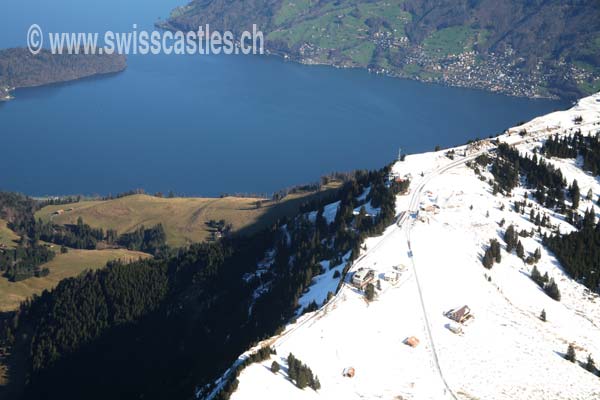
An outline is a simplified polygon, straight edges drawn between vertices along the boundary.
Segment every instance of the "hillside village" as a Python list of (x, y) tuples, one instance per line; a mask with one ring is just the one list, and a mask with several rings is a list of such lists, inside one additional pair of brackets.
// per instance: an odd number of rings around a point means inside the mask
[[(585, 137), (600, 134), (600, 93), (580, 100), (572, 109), (539, 117), (496, 138), (439, 152), (411, 155), (393, 165), (393, 176), (413, 176), (409, 190), (396, 197), (396, 222), (381, 235), (364, 241), (360, 255), (344, 276), (340, 267), (324, 259), (321, 263), (327, 272), (315, 278), (298, 303), (310, 306), (282, 332), (241, 355), (239, 360), (253, 360), (239, 373), (233, 393), (219, 393), (225, 379), (219, 380), (211, 393), (198, 391), (198, 398), (269, 399), (389, 398), (394, 399), (596, 399), (600, 397), (600, 376), (593, 360), (600, 360), (600, 299), (597, 289), (586, 287), (586, 280), (574, 281), (545, 244), (545, 237), (576, 231), (584, 216), (599, 214), (600, 181), (582, 168), (582, 158), (553, 158), (542, 152), (548, 138), (569, 137), (579, 133)], [(535, 156), (562, 173), (567, 187), (578, 185), (577, 197), (564, 200), (574, 216), (566, 217), (566, 211), (540, 203), (524, 176), (516, 180), (516, 187), (506, 193), (501, 190), (497, 168), (491, 159), (499, 158), (503, 147), (517, 150), (521, 156)], [(287, 362), (289, 354), (306, 364), (312, 379), (320, 383), (317, 390), (302, 385), (288, 374)], [(260, 349), (271, 349), (257, 363), (253, 355)], [(554, 282), (558, 296), (551, 296), (547, 289), (549, 281)], [(491, 265), (483, 265), (488, 252), (495, 253)], [(326, 208), (335, 219), (336, 206)]]
[(7, 101), (11, 99), (12, 99), (10, 92), (11, 91), (9, 87), (6, 87), (0, 86), (0, 101)]
[[(515, 1), (481, 1), (464, 3), (457, 7), (454, 3), (438, 0), (406, 0), (393, 2), (381, 0), (357, 1), (314, 2), (303, 0), (262, 0), (237, 4), (221, 0), (209, 2), (194, 0), (188, 6), (178, 8), (167, 21), (158, 24), (168, 29), (187, 29), (207, 23), (235, 30), (257, 24), (265, 30), (267, 51), (309, 65), (322, 64), (345, 68), (363, 68), (381, 74), (460, 87), (476, 88), (518, 96), (574, 99), (598, 91), (600, 87), (600, 73), (597, 54), (600, 42), (595, 21), (598, 8), (594, 2), (567, 3), (556, 1), (538, 3)], [(223, 9), (227, 9), (227, 18), (223, 17)]]

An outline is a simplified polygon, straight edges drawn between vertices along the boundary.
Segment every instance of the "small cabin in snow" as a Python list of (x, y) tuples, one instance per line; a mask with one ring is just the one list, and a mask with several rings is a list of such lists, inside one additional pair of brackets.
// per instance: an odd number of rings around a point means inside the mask
[(463, 306), (463, 307), (451, 310), (446, 313), (446, 316), (451, 319), (459, 323), (463, 323), (467, 320), (471, 318), (472, 316), (470, 308), (467, 305)]
[(418, 346), (420, 342), (419, 339), (414, 336), (412, 336), (407, 338), (406, 338), (404, 342), (407, 345), (414, 348)]
[(446, 328), (452, 332), (453, 333), (459, 335), (463, 334), (463, 331), (461, 326), (455, 323), (448, 323), (450, 324), (446, 324)]
[(391, 283), (389, 284), (395, 285), (398, 283), (399, 279), (399, 273), (395, 271), (389, 271), (384, 274), (384, 279), (385, 281)]

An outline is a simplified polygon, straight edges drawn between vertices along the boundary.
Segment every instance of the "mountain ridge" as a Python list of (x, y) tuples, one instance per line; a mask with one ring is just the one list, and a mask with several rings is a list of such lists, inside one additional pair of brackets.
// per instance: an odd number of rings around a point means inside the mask
[[(523, 184), (517, 184), (508, 195), (498, 191), (494, 169), (481, 155), (494, 157), (496, 144), (508, 144), (529, 157), (538, 156), (547, 137), (576, 135), (578, 131), (593, 138), (600, 133), (600, 94), (582, 100), (572, 109), (543, 116), (511, 129), (497, 138), (438, 152), (412, 155), (394, 165), (393, 172), (398, 175), (409, 174), (416, 177), (410, 188), (411, 194), (397, 198), (397, 223), (388, 227), (383, 236), (366, 239), (360, 254), (333, 299), (321, 292), (317, 301), (322, 307), (291, 322), (283, 333), (268, 339), (239, 357), (245, 358), (265, 345), (271, 348), (272, 354), (237, 373), (237, 389), (229, 394), (231, 399), (240, 400), (261, 397), (269, 399), (370, 398), (377, 396), (406, 399), (475, 398), (498, 399), (595, 398), (599, 395), (597, 370), (586, 371), (586, 357), (597, 358), (600, 309), (598, 289), (586, 289), (585, 280), (576, 280), (568, 273), (569, 264), (561, 265), (545, 242), (547, 234), (566, 234), (579, 230), (577, 219), (565, 220), (558, 208), (536, 202), (534, 192)], [(545, 161), (559, 168), (566, 182), (578, 181), (583, 195), (589, 190), (594, 194), (591, 201), (588, 194), (576, 205), (579, 215), (589, 208), (597, 211), (596, 197), (600, 189), (597, 179), (582, 171), (580, 162), (548, 156)], [(298, 389), (286, 373), (286, 358), (290, 352), (303, 360), (319, 378), (321, 389)], [(375, 301), (365, 302), (363, 292), (351, 286), (352, 273), (372, 267), (381, 281), (377, 285)], [(539, 270), (560, 287), (559, 302), (541, 289), (533, 271)], [(482, 265), (483, 253), (487, 253), (490, 237), (502, 243), (500, 260), (489, 266)], [(457, 324), (447, 317), (446, 310), (467, 305), (474, 317), (465, 324)], [(404, 265), (398, 284), (391, 284), (383, 279), (399, 265)], [(516, 253), (507, 233), (512, 227), (519, 233)], [(403, 342), (414, 335), (422, 342), (413, 348)], [(565, 360), (568, 346), (575, 348), (575, 362)], [(349, 379), (342, 373), (351, 367), (357, 374)], [(273, 361), (281, 366), (280, 372), (269, 371)], [(226, 398), (214, 393), (202, 399)], [(544, 216), (542, 223), (536, 213)]]

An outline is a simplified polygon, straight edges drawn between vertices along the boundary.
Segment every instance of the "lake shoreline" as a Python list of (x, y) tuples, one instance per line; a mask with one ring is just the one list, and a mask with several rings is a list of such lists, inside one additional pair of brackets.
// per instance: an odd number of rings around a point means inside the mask
[[(363, 70), (376, 75), (384, 76), (396, 79), (404, 79), (423, 83), (439, 85), (445, 87), (450, 87), (480, 90), (485, 92), (504, 95), (517, 98), (549, 100), (560, 100), (573, 101), (577, 98), (572, 98), (568, 96), (559, 96), (555, 94), (541, 95), (543, 94), (528, 95), (524, 95), (511, 90), (493, 90), (486, 86), (474, 84), (468, 81), (461, 84), (452, 84), (447, 81), (433, 78), (426, 79), (418, 75), (413, 76), (401, 73), (397, 70), (386, 69), (379, 67), (374, 68), (367, 66), (358, 65), (348, 62), (342, 62), (332, 59), (326, 61), (304, 56), (298, 52), (284, 52), (269, 48), (265, 48), (263, 56), (273, 56), (288, 61), (308, 66), (313, 66), (315, 65), (332, 67), (336, 69), (352, 69)], [(180, 27), (169, 20), (155, 22), (154, 27), (172, 32), (182, 31), (186, 32), (186, 27)]]
[(127, 67), (127, 58), (122, 55), (96, 55), (74, 54), (52, 54), (47, 50), (43, 50), (38, 54), (33, 54), (24, 48), (11, 48), (0, 50), (0, 67), (9, 72), (5, 75), (0, 75), (0, 102), (7, 102), (16, 98), (14, 94), (16, 90), (42, 87), (73, 82), (83, 79), (94, 77), (101, 77), (105, 75), (117, 74), (124, 71)]
[[(18, 99), (17, 92), (23, 90), (42, 88), (48, 88), (53, 86), (58, 87), (63, 85), (74, 84), (90, 79), (96, 79), (109, 78), (117, 75), (125, 71), (126, 68), (118, 71), (110, 72), (102, 72), (84, 76), (72, 79), (68, 79), (28, 86), (14, 87), (4, 91), (3, 93), (0, 87), (0, 103), (7, 102)], [(1, 94), (6, 94), (3, 99)]]
[(311, 182), (334, 171), (372, 170), (397, 157), (399, 147), (408, 154), (433, 150), (436, 145), (446, 148), (476, 138), (497, 134), (518, 122), (567, 106), (565, 102), (523, 99), (474, 89), (455, 88), (372, 74), (357, 68), (337, 69), (286, 62), (281, 57), (209, 56), (139, 56), (129, 57), (127, 70), (107, 80), (104, 76), (34, 88), (16, 89), (17, 100), (0, 104), (0, 116), (4, 129), (0, 139), (13, 148), (0, 161), (0, 168), (11, 172), (2, 177), (1, 189), (37, 196), (78, 193), (88, 195), (118, 193), (141, 187), (149, 193), (174, 193), (192, 197), (218, 197), (224, 193), (271, 193), (298, 183)]

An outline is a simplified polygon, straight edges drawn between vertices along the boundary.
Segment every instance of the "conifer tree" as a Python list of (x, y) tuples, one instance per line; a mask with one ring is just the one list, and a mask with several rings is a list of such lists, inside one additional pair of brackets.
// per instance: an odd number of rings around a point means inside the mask
[(482, 263), (486, 269), (491, 269), (494, 263), (494, 262), (501, 263), (501, 248), (499, 242), (495, 239), (490, 239), (490, 246), (486, 250), (482, 259)]
[(298, 371), (298, 374), (296, 380), (296, 386), (301, 389), (305, 388), (309, 385), (309, 381), (306, 372), (302, 369)]
[(585, 369), (590, 372), (593, 373), (597, 372), (596, 371), (595, 362), (591, 355), (592, 354), (588, 354), (587, 360), (585, 365)]
[(297, 376), (296, 366), (296, 360), (293, 354), (291, 352), (288, 356), (287, 360), (288, 366), (288, 375), (289, 379), (293, 381), (296, 380)]
[(494, 239), (491, 244), (492, 252), (492, 254), (496, 263), (500, 263), (501, 261), (501, 250), (500, 243), (496, 240)]
[(579, 206), (580, 195), (580, 191), (577, 180), (574, 180), (570, 188), (569, 189), (570, 195), (572, 199), (572, 208), (576, 210)]
[(493, 267), (494, 260), (492, 255), (491, 254), (490, 248), (487, 248), (485, 252), (482, 261), (482, 263), (485, 268), (490, 269)]
[(541, 252), (540, 248), (537, 248), (535, 251), (533, 256), (536, 262), (538, 262), (541, 258)]
[(506, 230), (504, 237), (504, 239), (506, 243), (506, 250), (510, 253), (516, 248), (518, 239), (518, 235), (515, 229), (514, 225), (510, 225)]
[(544, 286), (544, 290), (548, 296), (557, 301), (561, 301), (561, 295), (558, 287), (553, 278), (551, 278), (549, 282)]
[(538, 267), (534, 265), (530, 274), (531, 279), (539, 285), (540, 285), (542, 277), (537, 268)]
[(520, 240), (519, 240), (517, 244), (517, 248), (516, 251), (518, 257), (522, 259), (524, 259), (525, 254), (523, 246)]
[(576, 359), (576, 355), (575, 350), (573, 344), (569, 344), (566, 355), (565, 354), (565, 359), (574, 363), (575, 363)]
[(271, 370), (274, 374), (275, 373), (279, 372), (280, 368), (280, 365), (276, 362), (278, 361), (273, 361), (272, 365), (271, 366)]
[(548, 283), (550, 279), (549, 278), (548, 272), (545, 272), (541, 279), (543, 283)]
[[(312, 389), (317, 390), (321, 387), (318, 377), (314, 377), (312, 370), (306, 365), (296, 358), (290, 353), (287, 360), (288, 364), (288, 376), (291, 381), (295, 383), (298, 388), (303, 389), (307, 387), (311, 387)], [(273, 371), (273, 365), (272, 368)]]
[(372, 283), (368, 283), (365, 289), (365, 296), (368, 301), (373, 301), (375, 296), (375, 288), (373, 284)]
[(313, 384), (311, 386), (312, 389), (316, 391), (318, 391), (321, 387), (321, 385), (318, 376), (315, 376), (315, 378)]
[(582, 227), (584, 229), (593, 229), (593, 228), (595, 224), (595, 214), (593, 210), (594, 209), (587, 209), (584, 215)]

